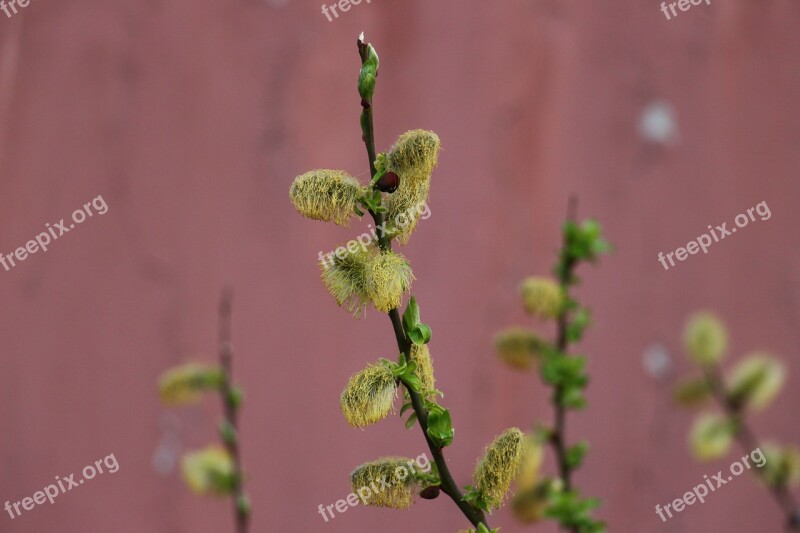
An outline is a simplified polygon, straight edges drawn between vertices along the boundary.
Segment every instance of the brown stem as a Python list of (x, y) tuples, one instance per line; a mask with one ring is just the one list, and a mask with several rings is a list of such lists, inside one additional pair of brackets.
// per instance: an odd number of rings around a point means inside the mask
[(244, 491), (243, 473), (241, 465), (238, 431), (238, 408), (233, 397), (232, 376), (232, 360), (233, 350), (231, 338), (232, 291), (226, 288), (221, 295), (219, 307), (219, 361), (223, 377), (221, 391), (225, 420), (228, 428), (232, 430), (232, 438), (223, 440), (227, 451), (232, 458), (234, 473), (234, 510), (237, 533), (247, 533), (249, 522), (249, 509), (246, 505), (247, 498)]
[[(726, 391), (719, 367), (715, 365), (704, 368), (704, 373), (716, 400), (730, 418), (734, 421), (736, 428), (736, 439), (744, 453), (750, 453), (754, 450), (760, 449), (760, 441), (746, 422), (742, 405), (731, 400)], [(769, 486), (769, 491), (786, 516), (786, 530), (800, 531), (800, 507), (784, 483), (780, 485)]]
[[(437, 468), (441, 483), (441, 490), (450, 497), (473, 526), (483, 525), (490, 529), (484, 514), (480, 509), (476, 509), (463, 499), (463, 495), (453, 478), (447, 465), (443, 452), (430, 438), (427, 433), (428, 423), (428, 415), (421, 395), (404, 384), (411, 400), (413, 409)], [(371, 100), (362, 100), (362, 119), (365, 126), (363, 140), (368, 154), (371, 180), (376, 174), (375, 164), (376, 154)], [(403, 326), (399, 312), (396, 307), (388, 312), (393, 328), (399, 350), (409, 359), (411, 345)], [(383, 230), (383, 215), (369, 210), (378, 231), (379, 246), (381, 250), (391, 251), (392, 247), (390, 241)], [(359, 53), (363, 64), (367, 56), (367, 45), (360, 40), (358, 41)]]

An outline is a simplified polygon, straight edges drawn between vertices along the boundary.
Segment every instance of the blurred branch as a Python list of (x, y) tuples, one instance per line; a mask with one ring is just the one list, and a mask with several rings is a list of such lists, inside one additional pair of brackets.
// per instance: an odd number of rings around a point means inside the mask
[(244, 477), (241, 465), (239, 445), (238, 420), (238, 412), (241, 402), (241, 392), (232, 386), (232, 363), (233, 349), (231, 339), (232, 291), (229, 287), (222, 291), (219, 306), (219, 361), (223, 376), (221, 391), (225, 419), (222, 431), (224, 444), (233, 462), (234, 474), (234, 509), (237, 533), (247, 533), (249, 524), (250, 508), (250, 503), (244, 491)]
[[(704, 375), (710, 386), (715, 399), (731, 419), (735, 422), (736, 430), (735, 436), (744, 453), (750, 453), (754, 450), (760, 449), (760, 441), (746, 422), (744, 412), (744, 406), (731, 401), (726, 391), (720, 370), (718, 365), (712, 365), (704, 368)], [(786, 516), (786, 531), (800, 531), (800, 508), (797, 502), (789, 491), (786, 485), (769, 485), (769, 491)]]

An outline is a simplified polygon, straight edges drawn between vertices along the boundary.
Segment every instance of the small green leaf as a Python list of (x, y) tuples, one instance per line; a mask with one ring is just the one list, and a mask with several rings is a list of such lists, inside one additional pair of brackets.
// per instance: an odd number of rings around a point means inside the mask
[(432, 332), (430, 327), (426, 324), (420, 323), (413, 328), (407, 331), (410, 338), (414, 344), (421, 345), (427, 344), (430, 341)]
[(587, 441), (582, 441), (566, 450), (565, 459), (568, 466), (572, 469), (580, 467), (585, 456), (589, 449), (589, 445)]
[(405, 424), (405, 428), (407, 429), (411, 429), (415, 424), (417, 420), (417, 417), (416, 413), (412, 413), (406, 421)]
[(413, 404), (410, 402), (405, 402), (400, 411), (399, 416), (403, 417), (402, 416), (408, 409), (413, 408)]
[(236, 431), (232, 424), (227, 420), (222, 420), (219, 425), (219, 431), (221, 438), (225, 444), (231, 445), (235, 443), (237, 438)]
[(416, 392), (421, 392), (422, 386), (420, 379), (416, 375), (412, 374), (404, 374), (401, 378), (402, 382)]
[(420, 312), (419, 307), (413, 295), (409, 300), (405, 311), (403, 315), (403, 323), (404, 327), (407, 332), (415, 328), (420, 320)]
[(241, 388), (237, 387), (232, 387), (229, 392), (229, 401), (232, 406), (237, 410), (243, 404), (244, 398), (244, 392)]
[(585, 329), (589, 326), (591, 321), (590, 314), (590, 310), (587, 308), (579, 308), (574, 315), (566, 330), (567, 339), (571, 342), (578, 342), (582, 339)]
[(443, 448), (451, 444), (454, 436), (454, 431), (450, 414), (448, 410), (434, 404), (434, 406), (430, 411), (428, 417), (428, 423), (427, 434), (438, 447)]
[(252, 506), (249, 499), (246, 495), (242, 494), (238, 496), (236, 504), (238, 512), (246, 516), (250, 514)]

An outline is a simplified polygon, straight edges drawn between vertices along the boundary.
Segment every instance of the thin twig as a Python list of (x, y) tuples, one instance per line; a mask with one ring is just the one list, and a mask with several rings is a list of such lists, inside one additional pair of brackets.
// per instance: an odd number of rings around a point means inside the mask
[(246, 497), (244, 491), (243, 474), (240, 456), (238, 432), (238, 408), (233, 397), (232, 376), (232, 364), (233, 348), (231, 340), (232, 291), (226, 288), (221, 295), (219, 307), (219, 361), (223, 376), (221, 391), (225, 418), (228, 428), (232, 430), (232, 438), (223, 439), (226, 448), (233, 462), (234, 474), (234, 499), (233, 499), (237, 533), (247, 533), (249, 521), (249, 510), (246, 506)]

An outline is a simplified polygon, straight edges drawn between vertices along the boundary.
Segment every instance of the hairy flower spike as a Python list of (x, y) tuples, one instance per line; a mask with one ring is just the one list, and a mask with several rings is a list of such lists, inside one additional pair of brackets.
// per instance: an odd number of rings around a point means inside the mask
[(419, 218), (406, 216), (412, 209), (416, 209), (427, 200), (430, 184), (430, 176), (437, 163), (440, 146), (440, 139), (433, 131), (419, 130), (412, 130), (401, 135), (386, 157), (386, 170), (399, 175), (399, 186), (395, 192), (385, 199), (384, 204), (388, 210), (385, 220), (395, 230), (391, 233), (396, 236), (401, 244), (407, 244)]
[(427, 345), (418, 345), (412, 343), (410, 354), (410, 360), (415, 362), (417, 366), (415, 373), (420, 380), (423, 391), (433, 391), (435, 388), (434, 370), (430, 353)]
[(201, 392), (219, 388), (223, 381), (223, 377), (218, 367), (195, 363), (189, 363), (166, 371), (159, 380), (159, 391), (161, 399), (164, 404), (174, 406), (195, 403), (200, 400)]
[(414, 460), (402, 457), (386, 457), (359, 466), (351, 474), (351, 484), (353, 492), (358, 494), (364, 505), (402, 509), (410, 507), (414, 502), (416, 479), (409, 465), (414, 465)]
[(548, 278), (538, 277), (530, 277), (524, 280), (520, 288), (525, 309), (531, 315), (546, 319), (552, 319), (557, 317), (561, 311), (564, 303), (564, 298), (560, 286), (554, 281)]
[(540, 468), (544, 457), (544, 449), (541, 438), (534, 434), (528, 433), (524, 435), (523, 444), (523, 454), (521, 460), (520, 467), (515, 480), (518, 487), (523, 488), (531, 487), (538, 481)]
[[(761, 479), (767, 486), (774, 487), (792, 487), (800, 484), (800, 448), (793, 446), (782, 447), (772, 444), (765, 444), (760, 448), (763, 448), (761, 466), (759, 469), (758, 474)], [(754, 465), (758, 468), (758, 464)]]
[(689, 357), (696, 363), (704, 366), (718, 362), (723, 356), (727, 348), (727, 331), (723, 323), (713, 313), (702, 312), (691, 316), (685, 328), (683, 340)]
[(509, 328), (498, 333), (494, 339), (496, 351), (499, 358), (512, 367), (521, 370), (526, 370), (530, 369), (535, 360), (542, 356), (542, 349), (545, 343), (537, 334), (530, 330), (523, 328)]
[(181, 460), (181, 467), (184, 479), (191, 490), (199, 494), (221, 496), (229, 495), (235, 487), (235, 472), (233, 460), (227, 451), (220, 446), (215, 445), (196, 451), (185, 454)]
[(372, 256), (370, 249), (357, 248), (355, 252), (348, 252), (341, 257), (333, 254), (332, 265), (321, 264), (323, 271), (321, 276), (324, 284), (335, 299), (338, 305), (344, 307), (352, 314), (357, 317), (362, 316), (369, 300), (367, 289), (367, 266)]
[(550, 498), (551, 494), (560, 490), (560, 480), (554, 480), (549, 478), (540, 481), (514, 495), (511, 505), (514, 513), (518, 520), (524, 523), (534, 523), (542, 520), (545, 516), (545, 512), (550, 504)]
[(483, 456), (478, 462), (474, 474), (474, 480), (477, 488), (490, 509), (496, 509), (500, 508), (512, 481), (517, 474), (524, 451), (524, 435), (518, 428), (510, 428), (497, 437), (487, 448)]
[(725, 456), (729, 450), (733, 441), (735, 430), (735, 426), (732, 421), (720, 415), (705, 413), (698, 416), (690, 433), (689, 438), (690, 448), (695, 458), (701, 461), (710, 461)]
[(403, 294), (409, 291), (414, 277), (408, 262), (403, 256), (391, 251), (383, 251), (372, 256), (366, 267), (366, 293), (377, 310), (385, 313), (400, 306)]
[(784, 364), (768, 354), (759, 352), (749, 356), (733, 368), (728, 380), (728, 394), (732, 402), (738, 405), (742, 405), (759, 410), (765, 408), (779, 392), (786, 378), (786, 374)]
[(332, 170), (315, 170), (296, 177), (290, 188), (290, 198), (295, 207), (303, 216), (315, 220), (330, 221), (342, 226), (348, 226), (350, 216), (354, 214), (354, 208), (363, 192), (363, 188), (357, 180), (344, 171)]
[(351, 426), (358, 428), (362, 428), (385, 418), (392, 410), (397, 388), (397, 384), (391, 369), (382, 363), (371, 364), (365, 369), (352, 376), (342, 393), (340, 403), (341, 409), (346, 419)]

